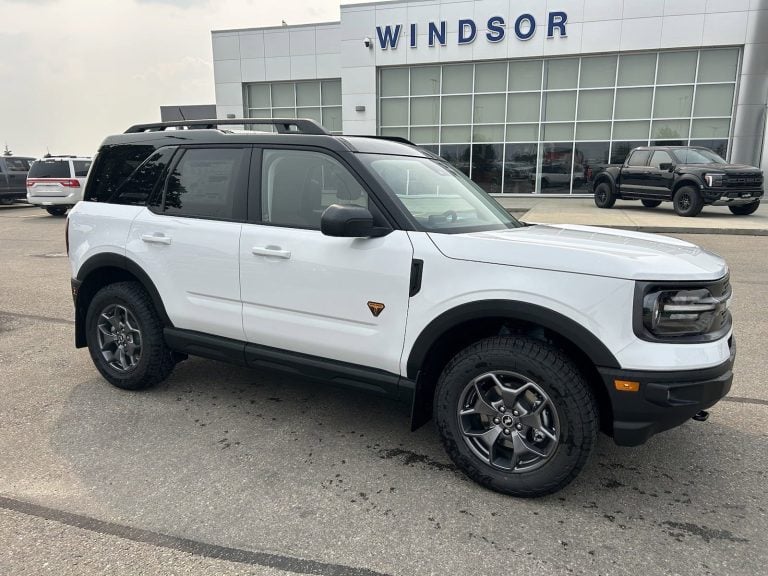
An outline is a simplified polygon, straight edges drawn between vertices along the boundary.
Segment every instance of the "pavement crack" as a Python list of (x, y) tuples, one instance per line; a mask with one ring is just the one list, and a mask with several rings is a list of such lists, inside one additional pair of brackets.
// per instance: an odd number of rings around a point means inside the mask
[(65, 325), (73, 325), (75, 320), (38, 315), (18, 313), (2, 310), (0, 310), (0, 316), (4, 316), (19, 319), (26, 319), (39, 321)]
[(100, 520), (11, 498), (0, 496), (0, 508), (55, 522), (101, 534), (113, 536), (132, 541), (175, 550), (196, 555), (235, 563), (268, 567), (303, 575), (334, 576), (388, 576), (383, 573), (367, 569), (329, 563), (270, 553), (247, 550), (216, 545)]

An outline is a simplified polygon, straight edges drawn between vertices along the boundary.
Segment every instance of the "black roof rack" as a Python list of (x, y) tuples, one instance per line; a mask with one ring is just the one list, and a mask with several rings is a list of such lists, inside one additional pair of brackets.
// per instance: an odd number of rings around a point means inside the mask
[(365, 135), (347, 134), (342, 134), (341, 137), (354, 137), (375, 139), (396, 142), (410, 145), (417, 146), (416, 144), (406, 138), (398, 136)]
[(275, 118), (271, 119), (259, 118), (242, 118), (236, 119), (229, 118), (225, 119), (213, 119), (174, 121), (133, 125), (125, 133), (135, 133), (164, 131), (169, 128), (194, 129), (215, 129), (219, 126), (226, 125), (270, 125), (275, 127), (278, 133), (283, 134), (295, 133), (314, 135), (330, 135), (329, 131), (311, 119), (297, 119)]

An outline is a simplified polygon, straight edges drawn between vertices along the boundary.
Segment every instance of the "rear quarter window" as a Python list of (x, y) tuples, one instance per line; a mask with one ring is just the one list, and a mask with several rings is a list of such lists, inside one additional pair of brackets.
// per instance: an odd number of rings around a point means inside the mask
[(71, 178), (69, 160), (37, 160), (31, 166), (28, 175), (29, 178), (46, 178), (67, 179)]
[(112, 202), (117, 200), (116, 194), (118, 190), (145, 161), (155, 152), (156, 148), (151, 145), (141, 144), (143, 145), (108, 145), (101, 148), (94, 162), (85, 191), (85, 200), (96, 202)]
[(84, 161), (74, 160), (73, 165), (76, 178), (86, 177), (88, 173), (89, 169), (91, 165), (91, 161)]

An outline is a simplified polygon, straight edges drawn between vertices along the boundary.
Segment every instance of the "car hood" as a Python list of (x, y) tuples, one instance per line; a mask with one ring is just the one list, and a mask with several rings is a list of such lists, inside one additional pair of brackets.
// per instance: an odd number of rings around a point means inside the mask
[(717, 163), (713, 164), (696, 164), (680, 165), (677, 167), (686, 170), (694, 169), (728, 173), (741, 173), (748, 172), (761, 173), (760, 169), (753, 166), (737, 164), (724, 164)]
[(439, 251), (447, 257), (454, 259), (635, 280), (710, 280), (722, 278), (728, 271), (725, 261), (719, 256), (690, 243), (665, 236), (595, 227), (572, 225), (534, 225), (508, 230), (459, 234), (428, 234)]

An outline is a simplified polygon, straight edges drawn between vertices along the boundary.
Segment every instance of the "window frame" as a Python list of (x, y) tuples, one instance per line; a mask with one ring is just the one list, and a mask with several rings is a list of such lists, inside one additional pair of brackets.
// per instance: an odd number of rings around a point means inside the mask
[[(167, 166), (166, 171), (162, 179), (162, 186), (158, 188), (159, 192), (148, 197), (146, 207), (155, 214), (159, 216), (185, 218), (214, 221), (243, 223), (247, 221), (248, 211), (248, 195), (249, 173), (252, 155), (251, 151), (254, 145), (246, 144), (217, 144), (207, 143), (205, 144), (186, 144), (178, 146)], [(197, 215), (175, 214), (169, 214), (165, 212), (165, 200), (170, 178), (188, 150), (198, 150), (200, 149), (238, 149), (242, 151), (243, 160), (236, 178), (233, 205), (233, 218), (217, 218)], [(161, 195), (158, 203), (152, 204), (157, 198), (157, 194)]]
[[(403, 228), (392, 215), (390, 210), (381, 199), (381, 190), (375, 191), (361, 175), (357, 169), (341, 155), (329, 149), (310, 145), (260, 144), (255, 144), (252, 154), (250, 182), (248, 193), (248, 218), (246, 223), (286, 229), (307, 230), (321, 232), (320, 227), (290, 225), (266, 222), (262, 219), (262, 179), (264, 150), (287, 150), (303, 152), (314, 152), (322, 154), (336, 160), (349, 173), (368, 196), (369, 204), (369, 209), (374, 217), (374, 225), (389, 227), (395, 230)], [(258, 165), (253, 163), (258, 157)], [(371, 206), (375, 207), (375, 210), (371, 210)], [(254, 170), (253, 166), (258, 166)]]

